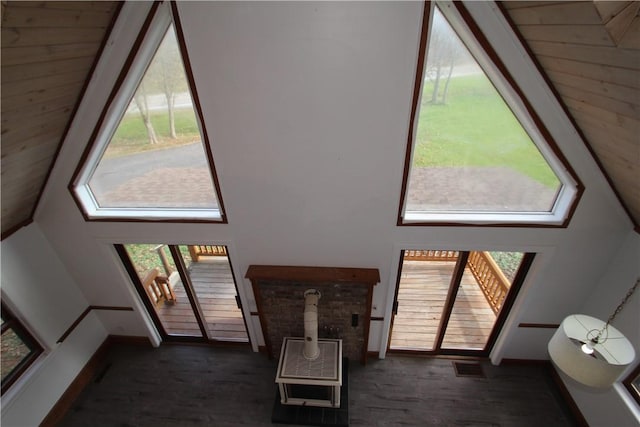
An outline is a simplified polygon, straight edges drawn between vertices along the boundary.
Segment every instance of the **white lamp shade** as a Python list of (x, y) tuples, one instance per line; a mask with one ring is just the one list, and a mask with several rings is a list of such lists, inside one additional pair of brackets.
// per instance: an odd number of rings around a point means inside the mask
[(601, 343), (593, 344), (594, 353), (590, 355), (584, 353), (581, 349), (582, 343), (589, 341), (587, 337), (590, 331), (595, 331), (588, 336), (591, 338), (606, 325), (604, 321), (585, 315), (577, 314), (566, 317), (551, 339), (548, 345), (548, 350), (552, 361), (556, 367), (573, 379), (585, 385), (598, 388), (609, 387), (616, 381), (625, 369), (635, 359), (635, 351), (628, 339), (619, 331), (610, 324), (607, 332), (602, 335)]

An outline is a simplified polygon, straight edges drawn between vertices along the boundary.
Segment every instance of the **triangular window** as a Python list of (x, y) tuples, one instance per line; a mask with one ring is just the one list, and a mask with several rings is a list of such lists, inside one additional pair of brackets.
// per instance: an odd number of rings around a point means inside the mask
[[(427, 42), (423, 44), (422, 69), (417, 70), (421, 87), (414, 100), (415, 105), (409, 144), (399, 224), (464, 223), (485, 224), (520, 223), (562, 224), (566, 219), (570, 204), (576, 193), (576, 183), (551, 149), (516, 93), (465, 25), (453, 6), (449, 6), (442, 11), (434, 4), (429, 17)], [(457, 20), (456, 32), (449, 21)]]
[(158, 7), (121, 86), (115, 89), (113, 100), (104, 112), (94, 143), (74, 182), (74, 191), (89, 218), (126, 218), (152, 220), (198, 220), (225, 221), (207, 134), (202, 123), (190, 74), (185, 70), (186, 54), (179, 43), (169, 4)]

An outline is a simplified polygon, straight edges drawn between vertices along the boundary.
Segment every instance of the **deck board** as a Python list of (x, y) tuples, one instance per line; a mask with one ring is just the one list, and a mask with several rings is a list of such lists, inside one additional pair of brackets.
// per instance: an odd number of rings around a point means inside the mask
[[(248, 342), (248, 337), (241, 310), (237, 307), (235, 297), (236, 291), (232, 275), (227, 258), (222, 256), (208, 257), (202, 256), (198, 262), (189, 264), (188, 269), (201, 309), (206, 321), (209, 334), (212, 339), (229, 341)], [(182, 283), (179, 281), (173, 286), (177, 301), (173, 304), (163, 302), (155, 308), (168, 334), (173, 335), (203, 336), (198, 325)]]
[[(395, 317), (391, 334), (390, 349), (415, 350), (433, 350), (440, 321), (449, 289), (449, 285), (455, 266), (455, 262), (439, 261), (404, 261), (398, 295), (398, 313)], [(492, 330), (496, 317), (471, 273), (466, 268), (452, 312), (442, 346), (443, 348), (466, 349), (476, 349), (483, 348)]]

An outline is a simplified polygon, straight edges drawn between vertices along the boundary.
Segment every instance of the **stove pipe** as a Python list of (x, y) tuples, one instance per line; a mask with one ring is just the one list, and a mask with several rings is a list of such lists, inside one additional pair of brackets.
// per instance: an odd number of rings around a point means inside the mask
[(305, 302), (304, 319), (305, 339), (303, 352), (303, 356), (308, 360), (314, 360), (318, 358), (320, 352), (318, 345), (318, 320), (317, 305), (321, 295), (319, 291), (315, 289), (309, 289), (304, 292)]

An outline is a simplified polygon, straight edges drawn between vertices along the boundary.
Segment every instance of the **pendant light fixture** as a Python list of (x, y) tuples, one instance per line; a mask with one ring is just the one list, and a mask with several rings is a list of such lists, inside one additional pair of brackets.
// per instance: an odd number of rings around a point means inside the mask
[(553, 364), (560, 370), (575, 380), (590, 387), (603, 388), (610, 386), (616, 381), (625, 369), (635, 359), (635, 350), (627, 338), (611, 324), (617, 315), (623, 308), (640, 283), (640, 277), (606, 322), (590, 316), (579, 314), (571, 315), (565, 318), (549, 342), (548, 349)]

